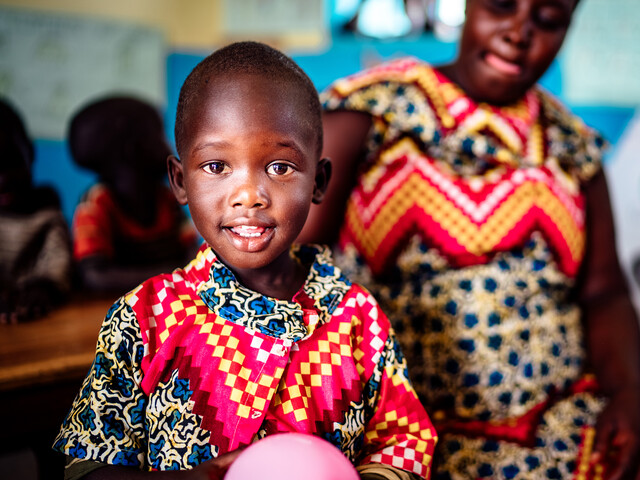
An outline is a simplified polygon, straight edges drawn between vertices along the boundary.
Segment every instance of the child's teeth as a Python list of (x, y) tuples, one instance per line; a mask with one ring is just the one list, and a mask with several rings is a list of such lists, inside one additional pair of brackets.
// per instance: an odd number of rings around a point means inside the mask
[(252, 226), (239, 226), (233, 228), (234, 233), (244, 237), (258, 237), (264, 232), (264, 228), (260, 227)]

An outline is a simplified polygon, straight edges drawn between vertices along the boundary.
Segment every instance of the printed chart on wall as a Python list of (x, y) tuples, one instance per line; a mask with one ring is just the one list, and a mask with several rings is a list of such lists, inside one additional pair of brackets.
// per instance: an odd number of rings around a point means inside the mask
[(87, 19), (82, 17), (38, 13), (18, 9), (0, 8), (0, 95), (10, 99), (25, 116), (31, 134), (37, 138), (62, 139), (70, 116), (79, 106), (93, 98), (113, 92), (136, 95), (161, 107), (166, 103), (165, 85), (166, 55), (164, 40), (160, 31), (126, 23)]
[(563, 69), (564, 91), (569, 102), (576, 104), (632, 106), (640, 104), (640, 32), (639, 24), (640, 4), (637, 0), (589, 0), (581, 2), (577, 7), (576, 16), (567, 38), (563, 55)]

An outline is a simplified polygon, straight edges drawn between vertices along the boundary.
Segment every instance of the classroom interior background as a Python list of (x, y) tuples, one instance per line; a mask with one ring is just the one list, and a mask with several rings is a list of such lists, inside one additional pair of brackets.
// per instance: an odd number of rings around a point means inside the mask
[[(408, 0), (406, 11), (402, 0), (113, 0), (106, 2), (98, 0), (0, 0), (0, 94), (13, 102), (22, 114), (36, 146), (34, 183), (51, 185), (59, 191), (64, 214), (69, 222), (79, 197), (95, 181), (94, 174), (74, 166), (65, 142), (67, 123), (73, 112), (89, 100), (111, 93), (133, 94), (155, 103), (164, 115), (167, 138), (172, 144), (175, 109), (180, 85), (194, 66), (211, 51), (234, 40), (261, 40), (287, 52), (305, 70), (320, 91), (333, 80), (388, 59), (411, 55), (439, 65), (453, 59), (456, 54), (456, 34), (464, 16), (464, 0)], [(640, 289), (631, 272), (632, 261), (640, 257), (640, 162), (636, 157), (640, 147), (640, 31), (637, 27), (640, 5), (636, 0), (585, 0), (580, 3), (573, 25), (561, 52), (540, 83), (562, 100), (587, 123), (602, 132), (612, 145), (605, 162), (617, 228), (619, 256), (630, 281), (636, 306), (640, 308)], [(359, 7), (359, 21), (349, 29), (344, 28)]]

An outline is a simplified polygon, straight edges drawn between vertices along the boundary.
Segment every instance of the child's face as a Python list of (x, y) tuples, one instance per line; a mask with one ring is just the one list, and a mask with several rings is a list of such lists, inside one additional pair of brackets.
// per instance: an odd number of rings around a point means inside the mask
[(553, 60), (561, 46), (570, 23), (576, 0), (467, 0), (466, 20), (460, 44), (460, 52), (454, 68), (456, 80), (471, 97), (478, 101), (484, 101), (495, 104), (506, 104), (518, 100), (541, 77)]
[(178, 201), (188, 205), (195, 225), (205, 240), (224, 263), (238, 273), (245, 270), (290, 268), (289, 248), (303, 227), (312, 201), (320, 202), (328, 179), (327, 161), (318, 162), (316, 136), (306, 120), (306, 106), (296, 90), (301, 87), (267, 81), (255, 75), (236, 76), (211, 80), (200, 96), (201, 100), (189, 113), (185, 126), (186, 136), (180, 162), (174, 158), (169, 159), (169, 177)]

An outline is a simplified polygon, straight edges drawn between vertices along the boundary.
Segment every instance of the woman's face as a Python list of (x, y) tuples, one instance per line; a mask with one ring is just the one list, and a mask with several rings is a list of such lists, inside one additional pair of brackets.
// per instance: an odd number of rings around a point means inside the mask
[(570, 23), (576, 0), (467, 0), (466, 19), (460, 43), (459, 56), (454, 63), (441, 70), (461, 87), (474, 101), (500, 105), (512, 103), (522, 97), (526, 91), (536, 83), (551, 63), (561, 47)]

